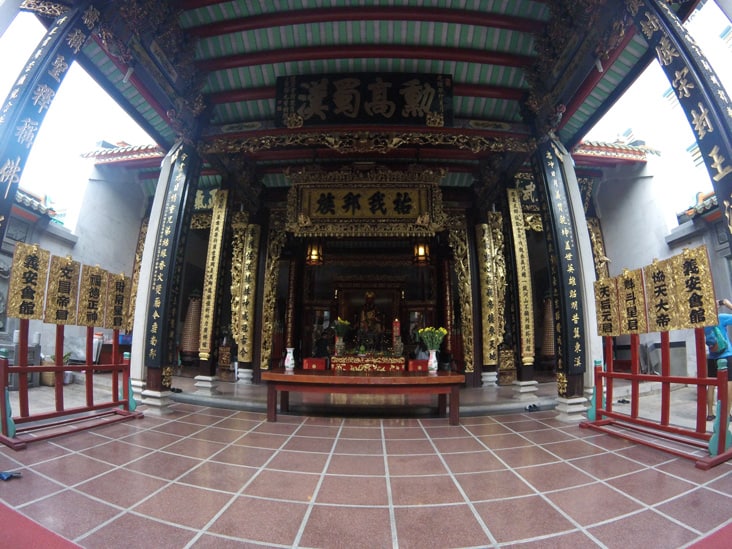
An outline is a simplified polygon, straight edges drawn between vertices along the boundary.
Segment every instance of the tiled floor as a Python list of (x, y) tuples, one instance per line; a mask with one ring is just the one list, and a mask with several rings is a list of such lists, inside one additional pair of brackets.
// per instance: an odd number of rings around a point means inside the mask
[(691, 461), (557, 420), (555, 411), (463, 416), (460, 426), (448, 426), (447, 420), (427, 417), (399, 419), (278, 415), (278, 423), (266, 423), (264, 413), (176, 403), (172, 415), (162, 416), (146, 412), (145, 417), (31, 444), (22, 452), (0, 447), (0, 470), (22, 471), (22, 478), (0, 483), (0, 501), (85, 548), (167, 547), (369, 547), (623, 547), (686, 547), (731, 521), (732, 513), (732, 465), (726, 463), (707, 471), (696, 469)]

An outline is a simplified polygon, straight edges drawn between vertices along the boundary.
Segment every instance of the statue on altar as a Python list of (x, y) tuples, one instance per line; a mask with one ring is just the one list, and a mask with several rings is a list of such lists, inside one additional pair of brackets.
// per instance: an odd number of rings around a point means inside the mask
[(367, 291), (365, 295), (365, 301), (359, 317), (357, 337), (359, 346), (363, 346), (367, 351), (381, 350), (383, 341), (384, 323), (384, 314), (376, 307), (375, 300), (375, 294), (371, 291)]

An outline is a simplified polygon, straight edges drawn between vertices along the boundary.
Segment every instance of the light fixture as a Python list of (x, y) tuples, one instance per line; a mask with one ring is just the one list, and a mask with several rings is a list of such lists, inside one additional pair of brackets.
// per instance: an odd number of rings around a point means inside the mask
[(322, 243), (317, 240), (313, 241), (309, 241), (307, 245), (305, 262), (307, 265), (314, 266), (322, 265), (324, 263), (323, 250)]
[(413, 263), (417, 265), (421, 266), (429, 264), (430, 260), (429, 244), (425, 241), (419, 239), (414, 245), (414, 250)]
[(122, 80), (123, 84), (128, 84), (131, 76), (134, 71), (134, 67), (131, 65), (129, 65)]

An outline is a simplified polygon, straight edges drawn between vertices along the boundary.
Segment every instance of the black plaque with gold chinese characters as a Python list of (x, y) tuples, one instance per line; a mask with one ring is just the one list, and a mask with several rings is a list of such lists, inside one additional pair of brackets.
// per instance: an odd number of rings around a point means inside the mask
[(77, 317), (77, 325), (91, 327), (103, 326), (109, 273), (105, 270), (98, 266), (94, 266), (82, 265), (80, 289), (79, 294), (79, 307)]
[(557, 264), (557, 287), (562, 297), (557, 302), (555, 314), (559, 313), (555, 333), (559, 369), (571, 375), (583, 374), (585, 370), (586, 350), (587, 341), (585, 336), (581, 265), (577, 246), (575, 226), (568, 196), (566, 170), (573, 169), (571, 157), (559, 144), (548, 141), (540, 144), (536, 158), (545, 184), (548, 214), (550, 219)]
[(634, 0), (625, 2), (626, 8), (649, 46), (649, 50), (655, 50), (656, 56), (669, 81), (694, 133), (701, 155), (714, 186), (718, 202), (727, 220), (728, 245), (732, 247), (732, 186), (732, 102), (724, 86), (697, 44), (668, 4), (655, 0)]
[(30, 245), (18, 242), (15, 249), (11, 272), (8, 295), (7, 316), (11, 318), (30, 319), (42, 319), (44, 302), (50, 258), (50, 252), (41, 249), (36, 245)]
[(44, 314), (44, 322), (51, 324), (64, 325), (75, 325), (77, 316), (79, 282), (81, 265), (70, 257), (51, 256), (51, 262), (46, 303)]
[(146, 366), (153, 368), (161, 368), (173, 363), (176, 347), (175, 336), (176, 324), (178, 316), (177, 305), (180, 287), (179, 277), (185, 246), (180, 245), (185, 242), (190, 225), (190, 216), (194, 199), (188, 200), (189, 193), (195, 193), (199, 159), (194, 147), (180, 141), (170, 151), (163, 161), (158, 185), (165, 185), (165, 198), (159, 225), (157, 229), (151, 274), (152, 281), (148, 297), (148, 311), (146, 321), (144, 356)]
[(433, 74), (370, 73), (350, 73), (346, 74), (321, 74), (278, 77), (276, 87), (276, 124), (281, 127), (294, 128), (302, 127), (384, 123), (432, 127), (452, 127), (452, 79), (451, 75)]
[[(10, 215), (10, 209), (28, 157), (42, 122), (69, 68), (99, 22), (101, 13), (87, 1), (78, 3), (74, 8), (64, 9), (64, 13), (48, 25), (45, 37), (41, 40), (10, 90), (4, 103), (0, 108), (0, 186), (3, 199), (0, 203), (0, 241), (4, 235)], [(40, 308), (33, 314), (41, 314)]]

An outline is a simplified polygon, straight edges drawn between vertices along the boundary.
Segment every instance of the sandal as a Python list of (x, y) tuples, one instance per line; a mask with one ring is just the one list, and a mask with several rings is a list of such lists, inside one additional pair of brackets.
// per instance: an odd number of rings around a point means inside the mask
[(706, 421), (712, 421), (717, 417), (714, 415), (707, 415), (706, 417)]

